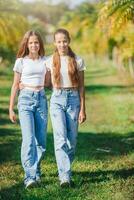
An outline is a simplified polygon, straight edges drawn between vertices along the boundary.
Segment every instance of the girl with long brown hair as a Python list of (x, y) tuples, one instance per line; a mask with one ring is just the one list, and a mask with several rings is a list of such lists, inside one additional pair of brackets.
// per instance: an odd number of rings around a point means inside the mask
[[(17, 58), (13, 69), (14, 73), (14, 77), (13, 84), (11, 89), (11, 93), (9, 109), (9, 115), (10, 119), (14, 124), (16, 121), (16, 116), (14, 111), (15, 97), (18, 91), (19, 92), (18, 103), (19, 118), (21, 127), (22, 135), (21, 157), (22, 165), (24, 169), (25, 174), (24, 181), (25, 187), (28, 188), (33, 186), (40, 181), (41, 172), (40, 167), (41, 160), (43, 156), (46, 149), (46, 140), (47, 118), (47, 100), (45, 94), (44, 88), (44, 84), (46, 73), (45, 60), (43, 42), (40, 35), (37, 31), (29, 30), (31, 31), (26, 32), (22, 40), (17, 54)], [(21, 83), (23, 86), (20, 91), (19, 91), (19, 87)]]
[(46, 66), (48, 70), (51, 74), (52, 81), (53, 91), (50, 102), (50, 113), (52, 124), (54, 136), (54, 140), (55, 152), (58, 170), (60, 182), (61, 187), (70, 186), (71, 182), (71, 165), (74, 159), (75, 150), (77, 137), (78, 127), (78, 123), (82, 123), (86, 120), (85, 105), (84, 79), (84, 72), (85, 68), (84, 64), (83, 59), (78, 56), (74, 53), (69, 45), (70, 43), (70, 36), (67, 30), (63, 29), (58, 29), (54, 34), (54, 43), (56, 47), (54, 54), (46, 60)]

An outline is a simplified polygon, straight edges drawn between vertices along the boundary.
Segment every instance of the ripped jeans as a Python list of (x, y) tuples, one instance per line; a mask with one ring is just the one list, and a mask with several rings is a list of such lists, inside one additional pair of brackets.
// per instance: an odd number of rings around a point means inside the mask
[(36, 180), (41, 175), (40, 166), (41, 161), (44, 154), (46, 150), (46, 142), (47, 122), (47, 113), (48, 115), (47, 101), (44, 90), (38, 91), (33, 91), (25, 89), (21, 89), (18, 99), (18, 107), (20, 124), (21, 126), (22, 136), (21, 157), (22, 165), (24, 169), (25, 173), (25, 177), (24, 181), (25, 185), (29, 180)]
[(69, 89), (53, 89), (53, 91), (50, 102), (50, 114), (52, 123), (54, 138), (54, 143), (56, 160), (58, 169), (59, 177), (60, 181), (70, 181), (71, 175), (71, 163), (72, 163), (74, 159), (76, 143), (77, 139), (78, 125), (78, 117), (80, 109), (80, 100), (79, 93), (77, 90)]

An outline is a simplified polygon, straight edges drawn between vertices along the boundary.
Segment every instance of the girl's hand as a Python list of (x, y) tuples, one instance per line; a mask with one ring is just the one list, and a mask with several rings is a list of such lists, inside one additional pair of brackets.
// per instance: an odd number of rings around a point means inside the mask
[(24, 88), (24, 84), (20, 83), (19, 84), (19, 90), (25, 89)]
[(82, 111), (80, 111), (79, 114), (78, 120), (79, 124), (83, 123), (86, 119), (86, 113)]
[(12, 110), (10, 111), (9, 112), (9, 116), (10, 120), (14, 123), (16, 123), (16, 116), (14, 111)]

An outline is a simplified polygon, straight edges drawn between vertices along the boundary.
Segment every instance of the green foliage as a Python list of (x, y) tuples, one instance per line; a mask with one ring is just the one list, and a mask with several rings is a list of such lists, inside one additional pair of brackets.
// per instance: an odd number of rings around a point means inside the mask
[(47, 33), (47, 29), (46, 31), (45, 26), (43, 22), (38, 19), (33, 19), (30, 23), (30, 29), (34, 30), (39, 31), (42, 37), (44, 44), (45, 42), (45, 38)]
[(18, 1), (19, 0), (11, 0), (13, 1), (7, 0), (3, 0), (5, 1), (0, 1), (0, 12), (10, 12), (8, 11), (12, 12), (11, 11), (15, 12), (19, 6)]
[(0, 1), (0, 28), (1, 26), (0, 33), (0, 42), (1, 40), (0, 49), (2, 58), (7, 59), (12, 58), (17, 50), (20, 42), (25, 32), (30, 29), (38, 30), (41, 34), (44, 41), (45, 41), (46, 34), (51, 33), (53, 28), (53, 24), (55, 25), (60, 18), (68, 8), (68, 6), (64, 3), (59, 3), (58, 5), (54, 6), (46, 4), (44, 1), (35, 1), (31, 3), (25, 3), (18, 0), (12, 0), (14, 1), (6, 0), (4, 1)]
[(134, 0), (112, 0), (111, 2), (111, 6), (109, 2), (109, 16), (110, 16), (117, 12), (118, 14), (119, 12), (119, 17), (122, 18), (121, 20), (123, 20), (123, 17), (125, 21), (125, 19), (128, 20), (133, 20), (134, 16)]
[(0, 45), (0, 55), (2, 58), (2, 59), (6, 60), (10, 60), (10, 62), (13, 62), (15, 58), (15, 54), (12, 49), (11, 49), (6, 46), (4, 48), (3, 44), (1, 47)]
[(128, 23), (129, 21), (134, 22), (134, 0), (109, 0), (111, 1), (106, 1), (103, 5), (101, 11), (100, 9), (100, 13), (99, 17), (100, 23), (104, 24), (104, 26), (108, 25), (108, 29), (111, 29), (110, 32), (113, 31), (113, 32), (118, 30), (118, 31)]
[[(24, 33), (28, 28), (29, 26), (25, 18), (19, 13), (19, 9), (20, 5), (18, 1), (16, 0), (11, 1), (7, 0), (5, 1), (1, 1), (0, 4), (0, 28), (1, 26), (0, 33), (0, 42), (1, 40), (0, 49), (1, 49), (3, 58), (11, 58), (14, 53), (18, 47), (18, 44)], [(9, 56), (5, 54), (8, 52), (9, 52), (12, 54)]]
[[(70, 34), (71, 34), (72, 38), (73, 47), (79, 52), (86, 52), (95, 54), (99, 52), (97, 51), (100, 51), (98, 45), (96, 44), (99, 44), (98, 41), (101, 34), (99, 30), (96, 29), (95, 24), (97, 20), (97, 7), (95, 4), (91, 4), (91, 3), (86, 2), (84, 3), (83, 3), (74, 9), (73, 11), (65, 13), (65, 14), (62, 18), (59, 24), (59, 26), (61, 26), (69, 30)], [(75, 23), (75, 27), (74, 25)], [(78, 45), (78, 49), (77, 47)]]
[[(117, 66), (124, 66), (124, 61), (128, 63), (131, 58), (131, 61), (133, 66), (134, 44), (133, 42), (134, 38), (134, 31), (133, 33), (134, 27), (134, 0), (112, 0), (108, 1), (105, 1), (102, 5), (102, 7), (99, 12), (98, 24), (101, 29), (106, 37), (107, 37), (109, 42), (114, 39), (116, 42), (116, 47), (117, 53), (116, 57), (119, 62), (118, 64), (117, 62)], [(108, 43), (108, 48), (110, 57), (112, 58), (114, 47), (113, 45), (113, 49), (110, 43)]]

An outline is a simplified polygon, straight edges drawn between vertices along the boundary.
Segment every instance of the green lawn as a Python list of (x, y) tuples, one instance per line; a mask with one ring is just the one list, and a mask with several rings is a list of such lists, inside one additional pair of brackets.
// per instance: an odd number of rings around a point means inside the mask
[[(12, 79), (12, 68), (5, 68), (1, 66), (0, 71), (0, 155), (0, 160), (1, 178), (0, 182), (1, 192), (1, 200), (67, 200), (134, 200), (134, 124), (129, 118), (134, 115), (134, 88), (131, 82), (127, 78), (123, 78), (117, 74), (116, 70), (109, 61), (103, 61), (99, 59), (94, 60), (85, 56), (87, 68), (85, 75), (86, 102), (87, 120), (84, 124), (79, 127), (79, 134), (75, 161), (73, 165), (73, 178), (75, 182), (75, 188), (61, 189), (59, 183), (57, 176), (57, 169), (54, 154), (52, 130), (50, 120), (48, 126), (47, 149), (46, 156), (42, 163), (42, 172), (43, 170), (42, 184), (38, 187), (29, 190), (25, 190), (23, 184), (23, 171), (20, 160), (21, 134), (19, 124), (11, 124), (8, 118), (8, 109), (10, 90)], [(50, 98), (50, 94), (48, 94), (48, 99)]]

